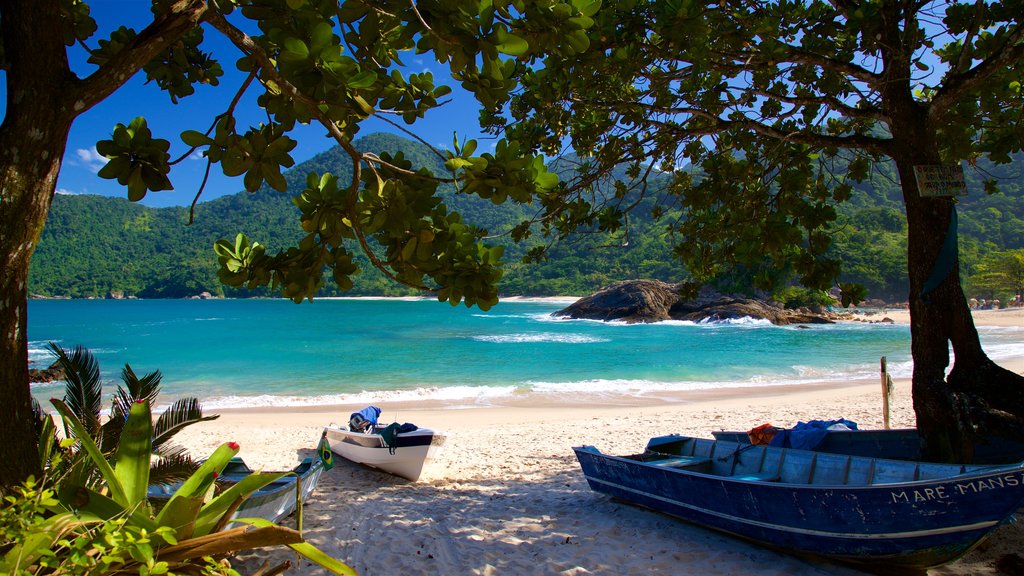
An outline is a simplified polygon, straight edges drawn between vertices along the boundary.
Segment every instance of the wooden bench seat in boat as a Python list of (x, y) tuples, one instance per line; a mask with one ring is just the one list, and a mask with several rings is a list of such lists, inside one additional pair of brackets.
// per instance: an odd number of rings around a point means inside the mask
[(648, 462), (660, 467), (666, 467), (684, 469), (699, 472), (710, 472), (712, 464), (711, 458), (692, 456), (679, 456)]
[(737, 474), (730, 477), (731, 479), (749, 481), (774, 482), (780, 481), (780, 477), (778, 473), (774, 472), (763, 472), (761, 473)]

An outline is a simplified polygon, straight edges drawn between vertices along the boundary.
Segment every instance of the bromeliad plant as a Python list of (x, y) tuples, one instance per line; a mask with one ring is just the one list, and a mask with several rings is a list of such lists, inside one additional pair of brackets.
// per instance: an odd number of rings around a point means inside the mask
[[(102, 419), (103, 404), (101, 376), (98, 361), (87, 348), (78, 345), (69, 351), (51, 342), (48, 349), (64, 372), (65, 385), (64, 402), (99, 448), (101, 452), (109, 457), (117, 448), (129, 411), (134, 403), (144, 400), (153, 405), (159, 395), (162, 377), (161, 371), (154, 371), (139, 377), (127, 363), (122, 370), (121, 379), (112, 400), (108, 418)], [(153, 461), (150, 476), (151, 483), (165, 484), (184, 480), (198, 468), (199, 464), (181, 447), (173, 443), (174, 435), (189, 425), (218, 418), (218, 415), (205, 416), (197, 398), (187, 397), (174, 401), (171, 406), (157, 417), (153, 431), (153, 451), (158, 458)], [(68, 465), (87, 480), (99, 480), (89, 458), (69, 460)], [(74, 437), (77, 433), (65, 425), (65, 437)]]
[[(234, 442), (222, 444), (176, 491), (157, 513), (148, 498), (154, 429), (148, 400), (132, 404), (111, 464), (69, 406), (60, 400), (51, 400), (75, 438), (64, 443), (77, 442), (99, 472), (103, 482), (97, 486), (84, 485), (75, 474), (66, 475), (51, 486), (28, 480), (15, 495), (9, 496), (0, 521), (0, 573), (13, 575), (137, 573), (141, 575), (184, 573), (234, 574), (224, 559), (242, 550), (283, 545), (336, 574), (355, 576), (355, 571), (304, 541), (300, 532), (257, 518), (230, 518), (246, 497), (288, 473), (253, 474), (215, 495), (214, 481), (240, 447)], [(242, 525), (225, 531), (228, 522)]]

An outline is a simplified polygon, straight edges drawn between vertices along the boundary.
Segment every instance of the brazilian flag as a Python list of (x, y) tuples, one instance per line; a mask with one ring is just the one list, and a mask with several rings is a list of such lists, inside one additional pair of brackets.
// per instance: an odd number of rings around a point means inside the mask
[(333, 466), (333, 454), (326, 436), (326, 431), (321, 438), (318, 447), (318, 453), (323, 466), (324, 470), (330, 470)]

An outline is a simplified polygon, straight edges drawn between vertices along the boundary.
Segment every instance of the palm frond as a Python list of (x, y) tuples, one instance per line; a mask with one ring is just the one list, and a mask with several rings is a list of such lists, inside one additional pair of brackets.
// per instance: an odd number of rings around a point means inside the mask
[(31, 405), (33, 416), (33, 424), (37, 436), (39, 438), (44, 430), (45, 420), (49, 416), (43, 412), (43, 409), (34, 396), (31, 400)]
[(111, 414), (108, 422), (104, 424), (103, 429), (106, 438), (111, 439), (108, 445), (116, 447), (119, 442), (120, 434), (132, 406), (135, 402), (146, 401), (153, 405), (156, 401), (162, 376), (158, 370), (139, 378), (129, 364), (125, 364), (122, 373), (123, 386), (119, 385), (112, 401)]
[(168, 485), (188, 479), (198, 468), (200, 463), (189, 456), (184, 449), (175, 446), (169, 455), (162, 455), (152, 466), (150, 472), (150, 483)]
[(89, 433), (95, 436), (99, 430), (99, 422), (102, 400), (102, 387), (98, 362), (88, 350), (79, 345), (74, 348), (70, 355), (58, 344), (50, 342), (48, 348), (64, 371), (65, 387), (65, 402), (78, 419), (82, 421)]
[(176, 458), (184, 456), (188, 456), (187, 449), (180, 445), (171, 442), (167, 442), (158, 449), (154, 449), (154, 454), (159, 458), (163, 459)]
[(202, 408), (197, 398), (191, 397), (178, 399), (158, 417), (154, 427), (154, 447), (158, 448), (161, 446), (182, 429), (192, 424), (217, 419), (220, 415), (203, 416)]
[(148, 401), (151, 405), (155, 405), (163, 375), (158, 370), (147, 374), (140, 379), (129, 364), (125, 364), (122, 374), (123, 387), (119, 386), (113, 401), (112, 414), (128, 414), (133, 403), (142, 400)]

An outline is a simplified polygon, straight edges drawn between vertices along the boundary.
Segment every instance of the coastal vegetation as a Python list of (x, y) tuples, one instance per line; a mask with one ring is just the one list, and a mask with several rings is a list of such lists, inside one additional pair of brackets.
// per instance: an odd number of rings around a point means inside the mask
[[(266, 287), (250, 290), (225, 286), (217, 279), (217, 263), (209, 254), (214, 242), (244, 228), (274, 251), (298, 240), (303, 233), (297, 222), (298, 210), (290, 199), (305, 186), (305, 174), (329, 172), (347, 180), (351, 172), (340, 148), (333, 148), (284, 172), (289, 191), (282, 194), (265, 185), (255, 193), (243, 192), (198, 204), (196, 221), (189, 226), (186, 207), (151, 208), (121, 199), (92, 196), (57, 195), (33, 259), (29, 280), (29, 293), (41, 297), (102, 298), (106, 297), (185, 298), (207, 293), (218, 297), (274, 296)], [(516, 244), (506, 233), (529, 216), (522, 205), (498, 205), (442, 187), (439, 196), (446, 205), (492, 233), (491, 243), (504, 246), (506, 268), (499, 287), (503, 296), (587, 295), (624, 279), (650, 279), (676, 283), (689, 277), (679, 261), (665, 256), (671, 253), (671, 237), (649, 212), (631, 215), (628, 237), (624, 234), (578, 233), (550, 247), (544, 261), (523, 263), (521, 258), (543, 242), (535, 238)], [(959, 199), (961, 266), (966, 294), (1007, 303), (1020, 291), (1020, 283), (1003, 270), (1024, 247), (1024, 154), (1007, 166), (980, 163), (983, 172), (1000, 181), (1000, 193), (986, 195), (976, 173), (969, 174), (969, 194)], [(881, 176), (868, 184), (856, 186), (849, 201), (838, 207), (839, 217), (829, 232), (833, 240), (831, 252), (844, 263), (840, 281), (864, 285), (867, 298), (896, 304), (907, 298), (906, 225), (899, 188), (893, 179)], [(318, 296), (415, 295), (422, 292), (390, 281), (359, 254), (354, 256), (361, 272), (351, 288), (343, 293), (335, 282), (324, 282)], [(422, 144), (396, 135), (372, 134), (356, 140), (357, 148), (377, 153), (401, 153), (417, 166), (439, 172), (443, 164)], [(777, 289), (775, 297), (796, 307), (812, 303), (828, 303), (793, 284)], [(725, 272), (714, 282), (737, 293), (750, 288), (743, 277)]]
[[(173, 444), (173, 437), (187, 426), (219, 417), (204, 416), (197, 398), (180, 398), (154, 419), (150, 409), (160, 392), (161, 373), (157, 370), (139, 378), (127, 363), (106, 417), (102, 412), (103, 396), (98, 362), (89, 350), (79, 346), (69, 352), (52, 342), (48, 348), (65, 374), (64, 398), (51, 400), (63, 426), (62, 434), (57, 432), (53, 417), (37, 406), (34, 417), (40, 440), (38, 457), (42, 474), (9, 489), (0, 512), (0, 573), (15, 576), (60, 574), (135, 573), (146, 575), (191, 573), (237, 575), (227, 558), (236, 552), (269, 546), (286, 545), (335, 574), (355, 574), (349, 568), (304, 542), (300, 532), (264, 521), (241, 521), (244, 526), (228, 529), (228, 520), (245, 497), (282, 476), (276, 473), (256, 474), (232, 486), (216, 486), (217, 476), (239, 450), (238, 443), (225, 443), (204, 461), (197, 461), (184, 449)], [(174, 487), (172, 496), (160, 507), (149, 499), (148, 487), (159, 484)]]

